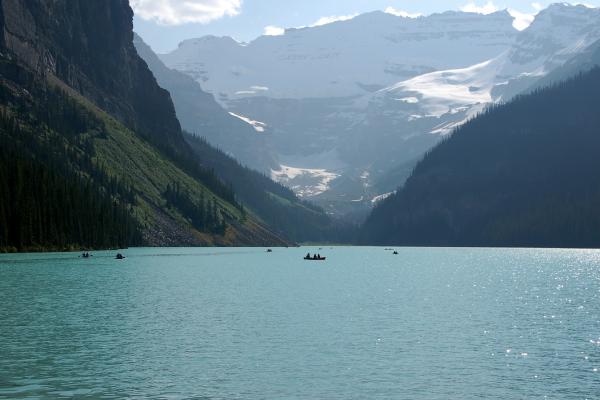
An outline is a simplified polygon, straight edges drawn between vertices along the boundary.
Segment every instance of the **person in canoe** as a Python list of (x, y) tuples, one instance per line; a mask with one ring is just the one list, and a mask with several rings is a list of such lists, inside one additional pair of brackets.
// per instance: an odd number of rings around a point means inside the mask
[(125, 259), (125, 255), (124, 257), (121, 253), (118, 253), (115, 258), (118, 260), (122, 260)]

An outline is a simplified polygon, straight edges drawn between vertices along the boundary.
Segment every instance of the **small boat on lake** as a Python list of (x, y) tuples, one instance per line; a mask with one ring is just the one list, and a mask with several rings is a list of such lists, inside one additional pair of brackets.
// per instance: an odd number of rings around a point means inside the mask
[(304, 258), (304, 260), (313, 261), (325, 261), (326, 259), (326, 257), (321, 257), (320, 254), (316, 254), (312, 256), (311, 256), (309, 252)]
[(121, 254), (122, 253), (118, 253), (115, 258), (115, 259), (120, 260), (122, 260), (126, 258), (126, 257)]
[(267, 253), (271, 253), (274, 251), (271, 249), (267, 249), (266, 253), (267, 251)]
[(394, 255), (398, 255), (399, 254), (398, 251), (394, 251), (393, 253)]

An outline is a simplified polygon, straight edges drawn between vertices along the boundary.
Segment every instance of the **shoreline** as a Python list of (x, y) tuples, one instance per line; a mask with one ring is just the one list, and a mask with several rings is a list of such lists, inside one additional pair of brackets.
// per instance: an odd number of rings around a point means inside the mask
[(387, 249), (387, 248), (399, 250), (406, 249), (425, 249), (436, 250), (451, 249), (492, 250), (569, 250), (592, 251), (599, 251), (600, 248), (578, 247), (539, 247), (517, 246), (419, 246), (413, 245), (409, 246), (377, 245), (332, 244), (326, 244), (306, 243), (301, 245), (287, 247), (283, 246), (145, 246), (121, 247), (99, 248), (67, 247), (35, 247), (20, 249), (9, 247), (0, 248), (0, 255), (5, 254), (32, 254), (55, 253), (71, 253), (101, 251), (111, 251), (135, 249), (242, 249), (246, 248), (261, 249), (285, 249), (308, 248), (322, 247), (323, 249), (348, 248), (376, 248)]
[(13, 247), (0, 247), (0, 254), (15, 254), (38, 253), (68, 253), (98, 251), (106, 251), (127, 249), (130, 247), (119, 248), (121, 247), (101, 248), (91, 248), (75, 246), (61, 247), (57, 246), (57, 247), (48, 246), (50, 247), (40, 246), (33, 246), (20, 249)]

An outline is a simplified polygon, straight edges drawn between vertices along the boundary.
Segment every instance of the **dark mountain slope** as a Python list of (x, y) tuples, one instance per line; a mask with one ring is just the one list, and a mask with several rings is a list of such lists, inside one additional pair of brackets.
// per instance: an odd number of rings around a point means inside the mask
[[(1, 3), (0, 83), (3, 99), (0, 109), (19, 129), (2, 129), (0, 133), (6, 142), (16, 143), (11, 151), (34, 171), (46, 168), (65, 182), (68, 193), (77, 194), (80, 187), (91, 187), (99, 201), (104, 199), (120, 210), (127, 209), (141, 231), (143, 243), (153, 245), (190, 245), (217, 244), (272, 245), (285, 243), (250, 214), (245, 215), (231, 190), (212, 172), (199, 164), (194, 153), (183, 137), (169, 94), (158, 86), (152, 74), (133, 46), (132, 13), (126, 0), (76, 0), (20, 1), (6, 0)], [(126, 189), (127, 197), (111, 189), (113, 181)], [(58, 243), (34, 243), (46, 248), (63, 245)], [(176, 196), (171, 196), (169, 190), (174, 184), (178, 189)], [(86, 245), (81, 239), (67, 244)], [(74, 232), (69, 231), (63, 236), (71, 238)], [(43, 155), (52, 153), (51, 162)], [(90, 243), (96, 247), (107, 247), (103, 244)], [(67, 207), (64, 203), (52, 207)], [(75, 114), (82, 118), (69, 118)]]
[(435, 148), (419, 163), (403, 189), (376, 208), (362, 229), (362, 243), (418, 245), (479, 246), (589, 247), (600, 247), (600, 90), (600, 69), (596, 68), (571, 80), (516, 99), (511, 103), (494, 107), (460, 128), (448, 139)]

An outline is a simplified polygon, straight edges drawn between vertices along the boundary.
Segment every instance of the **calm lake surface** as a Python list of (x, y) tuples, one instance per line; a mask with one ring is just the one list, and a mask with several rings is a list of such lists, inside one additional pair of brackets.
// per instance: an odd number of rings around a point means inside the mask
[(262, 249), (129, 249), (126, 261), (113, 260), (115, 252), (97, 252), (88, 261), (70, 253), (50, 254), (0, 255), (0, 398), (84, 398), (313, 399), (600, 399), (600, 251), (584, 250), (468, 249), (399, 249), (398, 257), (382, 248), (326, 248), (318, 251), (329, 258), (324, 262), (306, 262), (301, 257), (319, 249), (306, 247), (298, 249), (275, 249), (271, 254)]

